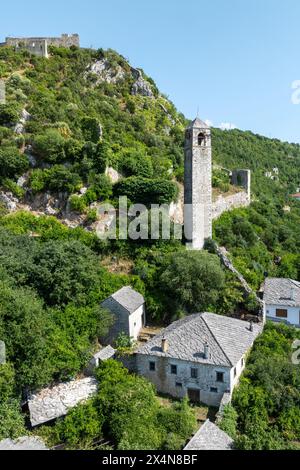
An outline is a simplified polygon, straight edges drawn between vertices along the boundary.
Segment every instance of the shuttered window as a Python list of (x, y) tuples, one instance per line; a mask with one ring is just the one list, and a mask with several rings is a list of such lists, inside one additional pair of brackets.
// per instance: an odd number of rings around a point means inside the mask
[(276, 309), (276, 317), (281, 318), (287, 318), (288, 316), (288, 311), (285, 309)]

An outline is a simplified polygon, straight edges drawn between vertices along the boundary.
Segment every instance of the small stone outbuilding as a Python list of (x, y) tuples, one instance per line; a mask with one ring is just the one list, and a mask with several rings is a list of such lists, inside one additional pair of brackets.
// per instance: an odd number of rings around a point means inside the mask
[(207, 450), (233, 450), (233, 441), (231, 437), (223, 431), (217, 426), (208, 419), (207, 419), (197, 432), (184, 448), (184, 450), (194, 451)]
[(119, 334), (123, 332), (134, 340), (137, 340), (138, 336), (146, 321), (145, 314), (145, 301), (143, 296), (129, 286), (124, 286), (105, 300), (101, 305), (112, 313), (114, 317), (114, 323), (110, 330), (107, 340), (107, 342), (112, 342), (117, 338)]

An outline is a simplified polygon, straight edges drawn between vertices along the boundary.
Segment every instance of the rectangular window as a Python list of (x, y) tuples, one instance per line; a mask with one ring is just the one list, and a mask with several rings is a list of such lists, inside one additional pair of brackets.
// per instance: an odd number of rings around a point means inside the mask
[(276, 309), (276, 317), (281, 318), (287, 318), (288, 316), (288, 311), (285, 309)]
[(176, 375), (177, 373), (177, 366), (175, 365), (171, 365), (171, 374)]
[(151, 361), (149, 363), (149, 370), (151, 371), (155, 371), (156, 367), (156, 366), (155, 362)]
[(218, 393), (218, 389), (214, 387), (210, 387), (210, 392), (214, 393)]
[(243, 359), (242, 357), (241, 362), (242, 368), (244, 365), (244, 357)]
[(234, 377), (236, 377), (237, 371), (235, 366), (234, 371)]
[(194, 368), (191, 368), (191, 378), (195, 378), (194, 379), (198, 377), (198, 369)]
[(216, 372), (216, 381), (219, 382), (224, 382), (224, 372)]
[(182, 383), (176, 382), (176, 387), (182, 388), (180, 387), (182, 387)]

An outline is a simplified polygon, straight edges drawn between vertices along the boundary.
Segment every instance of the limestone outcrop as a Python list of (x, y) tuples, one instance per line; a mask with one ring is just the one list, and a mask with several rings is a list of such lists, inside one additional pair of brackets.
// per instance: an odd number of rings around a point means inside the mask
[(88, 72), (97, 75), (96, 85), (102, 82), (112, 83), (114, 84), (121, 81), (125, 79), (126, 73), (124, 69), (119, 65), (112, 67), (110, 63), (107, 59), (101, 59), (96, 61), (88, 68)]
[(142, 72), (138, 69), (132, 69), (133, 73), (134, 77), (135, 75), (136, 80), (132, 87), (131, 91), (132, 95), (139, 95), (152, 98), (154, 96), (151, 87), (150, 83), (143, 78)]

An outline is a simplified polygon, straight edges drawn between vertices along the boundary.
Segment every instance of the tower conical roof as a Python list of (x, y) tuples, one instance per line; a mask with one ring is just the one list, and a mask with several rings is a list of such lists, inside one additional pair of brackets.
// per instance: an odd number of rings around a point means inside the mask
[(192, 121), (189, 125), (188, 127), (189, 129), (192, 128), (209, 129), (210, 127), (203, 121), (199, 118), (198, 117)]

